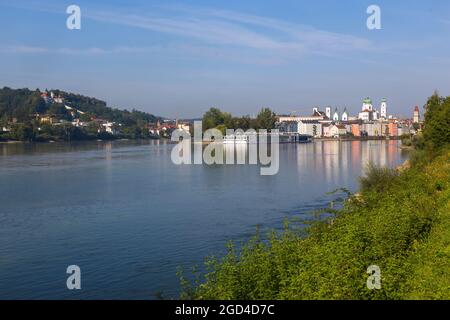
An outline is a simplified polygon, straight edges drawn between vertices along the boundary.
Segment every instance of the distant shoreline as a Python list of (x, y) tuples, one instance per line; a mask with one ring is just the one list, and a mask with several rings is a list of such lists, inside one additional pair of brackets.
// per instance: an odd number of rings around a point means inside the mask
[(10, 141), (0, 141), (0, 144), (14, 144), (25, 143), (29, 143), (25, 141), (18, 141), (12, 140)]
[(332, 138), (328, 138), (324, 137), (326, 138), (314, 138), (314, 140), (319, 141), (374, 141), (393, 140), (401, 140), (401, 137), (388, 137), (390, 138), (384, 137), (352, 137)]
[(66, 143), (72, 143), (74, 142), (79, 143), (88, 142), (86, 143), (99, 142), (104, 142), (125, 141), (144, 141), (169, 140), (164, 138), (156, 139), (152, 138), (146, 139), (130, 139), (122, 138), (120, 139), (108, 139), (104, 140), (100, 139), (82, 140), (72, 140), (68, 141), (62, 140), (38, 141), (20, 141), (14, 140), (4, 141), (0, 141), (0, 145), (3, 144), (46, 144), (61, 143), (65, 144)]
[[(125, 141), (157, 141), (173, 142), (169, 139), (165, 138), (158, 138), (160, 139), (152, 138), (146, 139), (113, 139), (103, 140), (99, 139), (85, 140), (75, 140), (67, 141), (61, 140), (39, 141), (18, 141), (14, 140), (4, 141), (0, 141), (0, 145), (5, 144), (41, 144), (64, 143), (74, 143), (72, 142), (81, 143), (86, 142), (90, 143), (95, 142), (102, 142)], [(388, 139), (385, 137), (374, 137), (354, 138), (345, 137), (341, 138), (314, 138), (311, 142), (318, 141), (390, 141), (388, 140), (398, 141), (402, 139), (399, 137), (391, 137)], [(201, 144), (209, 144), (213, 141), (207, 141), (203, 140)]]

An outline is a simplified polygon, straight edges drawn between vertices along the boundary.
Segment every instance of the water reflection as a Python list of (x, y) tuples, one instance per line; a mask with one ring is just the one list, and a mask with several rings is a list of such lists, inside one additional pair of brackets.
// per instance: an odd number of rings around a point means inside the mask
[(343, 180), (347, 182), (348, 178), (352, 177), (352, 173), (357, 167), (359, 170), (359, 175), (363, 175), (368, 164), (372, 163), (378, 166), (389, 167), (394, 167), (401, 163), (406, 155), (404, 151), (400, 149), (398, 141), (369, 141), (365, 142), (357, 141), (318, 141), (303, 148), (296, 148), (297, 152), (296, 157), (299, 170), (314, 167), (314, 172), (322, 172), (326, 181), (333, 184)]
[(224, 155), (225, 159), (224, 163), (228, 165), (236, 164), (238, 165), (249, 164), (249, 160), (250, 156), (249, 155), (249, 148), (248, 144), (225, 144), (224, 147)]

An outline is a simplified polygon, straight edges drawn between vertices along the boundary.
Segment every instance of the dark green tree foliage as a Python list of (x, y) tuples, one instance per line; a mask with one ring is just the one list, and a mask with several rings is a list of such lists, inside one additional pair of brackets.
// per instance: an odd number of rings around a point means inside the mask
[(273, 112), (268, 108), (263, 108), (257, 116), (256, 121), (256, 122), (258, 129), (263, 129), (270, 130), (274, 128), (275, 126), (276, 120), (276, 116), (274, 112)]
[(72, 121), (73, 119), (72, 115), (70, 114), (69, 110), (67, 110), (63, 104), (52, 104), (47, 107), (46, 114), (54, 116), (59, 119), (67, 120), (68, 121)]
[(378, 167), (370, 163), (366, 169), (366, 175), (359, 179), (361, 191), (365, 192), (366, 191), (374, 191), (381, 192), (384, 190), (394, 182), (396, 177), (398, 177), (399, 173), (397, 170), (389, 168), (383, 167)]
[(57, 95), (60, 95), (68, 102), (69, 106), (74, 107), (79, 110), (87, 113), (93, 116), (110, 121), (121, 123), (126, 126), (138, 125), (138, 122), (143, 123), (156, 122), (159, 118), (153, 115), (133, 109), (132, 111), (116, 109), (108, 107), (104, 101), (89, 97), (77, 94), (69, 93), (57, 90), (52, 91)]
[[(62, 125), (54, 126), (48, 124), (44, 124), (40, 126), (40, 130), (34, 130), (34, 140), (38, 141), (61, 140), (65, 141), (84, 140), (90, 140), (98, 138), (97, 131), (91, 134), (86, 130), (82, 130), (81, 128), (75, 127), (70, 124), (66, 124)], [(21, 138), (16, 140), (22, 140)]]
[(218, 127), (219, 125), (223, 125), (227, 128), (232, 128), (232, 119), (231, 114), (224, 112), (217, 108), (212, 108), (206, 112), (203, 117), (203, 130), (206, 130)]
[(425, 118), (424, 137), (427, 142), (431, 148), (437, 148), (441, 147), (446, 144), (450, 143), (450, 97), (444, 98), (435, 93), (428, 101), (425, 106)]
[(41, 93), (38, 91), (31, 91), (28, 89), (18, 89), (16, 90), (6, 87), (0, 90), (0, 117), (4, 116), (10, 119), (16, 118), (19, 122), (28, 121), (32, 115), (36, 112), (46, 112), (46, 105), (44, 100), (40, 96)]
[(19, 123), (21, 124), (16, 124), (12, 126), (10, 134), (10, 137), (15, 140), (24, 141), (30, 141), (34, 140), (35, 134), (32, 126), (28, 124), (23, 124)]
[(123, 134), (127, 137), (131, 139), (137, 139), (142, 138), (143, 131), (137, 126), (129, 126), (123, 129)]
[(255, 122), (249, 115), (238, 118), (233, 118), (233, 128), (236, 129), (241, 129), (245, 131), (249, 129), (255, 129), (254, 126), (255, 126)]
[(240, 129), (244, 130), (253, 129), (257, 130), (260, 129), (265, 129), (270, 130), (274, 128), (276, 120), (276, 116), (274, 112), (267, 108), (263, 108), (257, 116), (256, 119), (252, 119), (251, 117), (247, 115), (242, 117), (234, 117), (229, 113), (223, 112), (217, 108), (212, 108), (204, 114), (202, 123), (203, 125), (203, 130), (207, 130), (212, 128), (216, 128), (224, 133), (226, 129)]

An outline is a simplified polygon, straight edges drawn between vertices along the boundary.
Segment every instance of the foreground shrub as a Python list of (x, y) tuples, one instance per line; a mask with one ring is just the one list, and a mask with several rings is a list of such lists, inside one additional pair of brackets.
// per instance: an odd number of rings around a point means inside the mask
[(393, 184), (395, 180), (399, 175), (398, 170), (384, 167), (378, 167), (373, 164), (368, 164), (366, 170), (366, 175), (359, 180), (360, 184), (360, 189), (362, 192), (375, 191), (379, 192), (383, 190)]

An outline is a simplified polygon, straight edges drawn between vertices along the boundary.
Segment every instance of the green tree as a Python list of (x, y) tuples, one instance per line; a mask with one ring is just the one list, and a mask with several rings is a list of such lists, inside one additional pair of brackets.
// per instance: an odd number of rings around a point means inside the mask
[(450, 97), (444, 98), (439, 96), (437, 91), (433, 96), (429, 98), (425, 106), (425, 114), (424, 137), (425, 141), (433, 148), (438, 148), (446, 144), (450, 143)]
[(258, 129), (265, 129), (270, 130), (275, 128), (276, 119), (276, 115), (275, 114), (271, 109), (267, 108), (263, 108), (257, 116), (256, 121), (256, 122)]
[(92, 118), (93, 115), (89, 113), (84, 113), (79, 115), (79, 119), (83, 122), (89, 122)]
[(142, 129), (136, 126), (128, 126), (123, 129), (123, 131), (122, 131), (124, 136), (130, 139), (140, 139), (142, 136)]
[(60, 104), (52, 104), (49, 108), (47, 112), (49, 115), (53, 115), (57, 117), (58, 119), (71, 120), (72, 120), (72, 117), (70, 113), (65, 107), (64, 105)]
[(15, 140), (22, 141), (30, 141), (34, 140), (34, 132), (32, 126), (28, 124), (16, 124), (12, 127), (11, 134), (11, 138)]
[(251, 119), (251, 117), (247, 115), (239, 118), (233, 118), (233, 128), (236, 129), (241, 129), (245, 131), (249, 129), (253, 129), (255, 124), (255, 123), (254, 119)]
[(219, 125), (223, 125), (227, 128), (232, 128), (233, 124), (232, 117), (230, 113), (222, 112), (220, 109), (216, 108), (211, 108), (204, 114), (202, 122), (203, 128), (203, 130), (206, 130), (218, 127)]
[(230, 128), (228, 128), (223, 124), (221, 124), (217, 126), (216, 129), (217, 129), (223, 134), (221, 135), (226, 135), (226, 130)]

